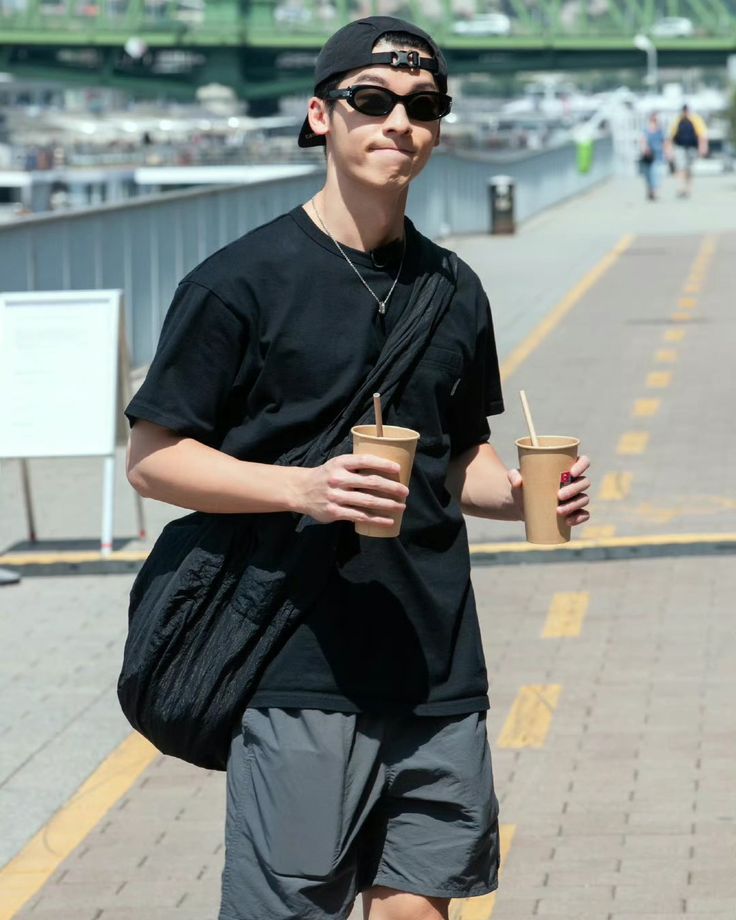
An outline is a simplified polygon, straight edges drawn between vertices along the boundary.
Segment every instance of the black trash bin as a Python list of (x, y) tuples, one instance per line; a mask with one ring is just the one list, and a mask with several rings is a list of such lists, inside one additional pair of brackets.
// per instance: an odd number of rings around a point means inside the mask
[(513, 234), (515, 230), (515, 207), (514, 180), (511, 176), (498, 175), (491, 178), (489, 182), (489, 189), (491, 220), (491, 234)]

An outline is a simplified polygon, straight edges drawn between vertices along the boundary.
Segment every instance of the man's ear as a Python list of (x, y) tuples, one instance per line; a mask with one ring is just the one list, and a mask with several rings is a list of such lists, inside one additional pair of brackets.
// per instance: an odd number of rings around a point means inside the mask
[(311, 129), (317, 135), (324, 136), (328, 134), (330, 129), (330, 115), (328, 110), (326, 101), (317, 97), (312, 97), (308, 104), (308, 118)]

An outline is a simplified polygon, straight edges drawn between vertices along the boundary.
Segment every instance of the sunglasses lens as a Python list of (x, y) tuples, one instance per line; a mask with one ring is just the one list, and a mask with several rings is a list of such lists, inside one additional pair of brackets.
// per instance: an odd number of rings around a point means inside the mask
[(353, 105), (357, 111), (369, 116), (382, 116), (388, 114), (393, 107), (393, 100), (390, 94), (386, 91), (379, 87), (365, 86), (355, 90), (352, 101)]
[(417, 94), (412, 97), (407, 106), (407, 114), (413, 119), (423, 121), (431, 121), (439, 119), (444, 114), (445, 104), (444, 97), (438, 94), (430, 93), (425, 94)]
[[(388, 115), (393, 109), (396, 101), (394, 95), (386, 89), (376, 86), (365, 85), (356, 87), (352, 90), (351, 104), (356, 110), (365, 115), (375, 117)], [(424, 93), (421, 92), (404, 97), (409, 118), (419, 121), (432, 121), (437, 120), (447, 114), (449, 110), (449, 97), (440, 93), (428, 92)]]

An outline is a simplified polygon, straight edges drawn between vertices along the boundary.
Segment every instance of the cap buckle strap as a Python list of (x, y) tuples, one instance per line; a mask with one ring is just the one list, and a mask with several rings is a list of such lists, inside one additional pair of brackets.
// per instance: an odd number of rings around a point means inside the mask
[(420, 55), (418, 51), (395, 51), (391, 52), (392, 59), (390, 63), (394, 67), (408, 67), (412, 69), (420, 69)]

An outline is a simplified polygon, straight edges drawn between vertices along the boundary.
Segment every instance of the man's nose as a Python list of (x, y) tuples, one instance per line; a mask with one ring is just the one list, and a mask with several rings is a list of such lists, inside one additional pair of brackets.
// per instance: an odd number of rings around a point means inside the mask
[(411, 123), (403, 103), (397, 102), (391, 111), (386, 117), (385, 127), (397, 131), (405, 131), (411, 127)]

